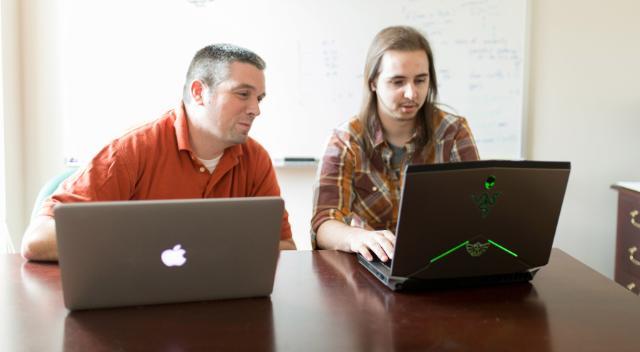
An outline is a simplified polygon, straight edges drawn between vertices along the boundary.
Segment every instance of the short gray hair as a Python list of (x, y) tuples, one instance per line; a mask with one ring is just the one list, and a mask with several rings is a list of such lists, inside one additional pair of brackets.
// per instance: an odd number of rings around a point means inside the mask
[(214, 88), (227, 78), (229, 65), (234, 62), (240, 62), (250, 64), (261, 70), (266, 69), (266, 64), (262, 58), (250, 50), (231, 44), (223, 43), (210, 45), (203, 48), (198, 51), (193, 58), (187, 72), (183, 89), (183, 100), (186, 102), (190, 101), (190, 82), (197, 79), (202, 81), (209, 87)]

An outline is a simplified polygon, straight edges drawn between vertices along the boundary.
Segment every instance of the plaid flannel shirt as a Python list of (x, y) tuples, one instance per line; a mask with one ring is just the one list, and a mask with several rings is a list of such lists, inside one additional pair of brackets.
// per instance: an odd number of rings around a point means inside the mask
[(316, 233), (319, 226), (327, 220), (336, 220), (352, 226), (380, 230), (388, 229), (395, 232), (404, 173), (408, 164), (426, 164), (478, 160), (479, 156), (475, 142), (469, 126), (464, 118), (439, 111), (435, 125), (435, 143), (416, 151), (415, 136), (405, 146), (405, 155), (401, 162), (399, 173), (392, 169), (391, 162), (393, 151), (385, 140), (382, 128), (378, 125), (371, 141), (374, 147), (371, 159), (367, 157), (363, 148), (364, 128), (360, 120), (356, 117), (334, 130), (320, 165), (314, 189), (314, 207), (311, 222), (312, 246), (316, 247)]

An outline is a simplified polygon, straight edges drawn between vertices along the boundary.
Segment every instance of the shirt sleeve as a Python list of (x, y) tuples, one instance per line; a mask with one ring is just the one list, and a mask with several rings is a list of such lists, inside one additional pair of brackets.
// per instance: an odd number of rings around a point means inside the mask
[(96, 155), (85, 168), (79, 171), (63, 182), (50, 198), (45, 200), (39, 214), (54, 217), (54, 207), (61, 203), (101, 201), (129, 200), (135, 186), (135, 180), (132, 175), (128, 162), (118, 147), (117, 141), (107, 146)]
[[(281, 193), (273, 165), (268, 153), (261, 147), (257, 147), (259, 157), (257, 160), (255, 167), (256, 172), (253, 184), (251, 196), (257, 197), (264, 196), (281, 196)], [(281, 240), (292, 239), (292, 233), (290, 224), (288, 220), (288, 213), (285, 206), (281, 226)]]
[(328, 220), (336, 220), (348, 224), (350, 215), (352, 211), (351, 207), (353, 198), (353, 176), (355, 168), (355, 154), (350, 145), (341, 138), (335, 130), (331, 137), (320, 164), (317, 179), (314, 186), (314, 194), (313, 215), (311, 221), (311, 240), (313, 248), (316, 248), (316, 233), (321, 224)]
[(481, 159), (471, 130), (465, 118), (460, 117), (458, 123), (457, 130), (454, 136), (454, 141), (451, 153), (452, 161), (473, 161)]

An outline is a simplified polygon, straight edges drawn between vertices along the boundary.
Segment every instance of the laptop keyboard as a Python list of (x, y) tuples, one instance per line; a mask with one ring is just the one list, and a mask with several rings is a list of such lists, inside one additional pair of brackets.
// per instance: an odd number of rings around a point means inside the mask
[(392, 264), (392, 259), (389, 259), (385, 262), (381, 261), (379, 258), (374, 255), (374, 262), (378, 262), (385, 266), (389, 268), (391, 268)]

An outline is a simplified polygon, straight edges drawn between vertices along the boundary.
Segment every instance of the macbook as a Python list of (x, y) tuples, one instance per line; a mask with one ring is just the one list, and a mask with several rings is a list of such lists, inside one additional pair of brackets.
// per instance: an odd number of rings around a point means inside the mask
[(283, 199), (276, 197), (102, 202), (61, 204), (55, 208), (56, 227), (63, 293), (65, 305), (69, 310), (222, 299), (268, 296), (272, 291), (277, 260), (281, 225), (284, 208)]
[(378, 261), (369, 262), (359, 255), (359, 262), (391, 289), (487, 284), (530, 280), (540, 267), (548, 263), (570, 171), (570, 162), (514, 161), (489, 160), (429, 165), (412, 165), (407, 168), (404, 179), (398, 223), (395, 233), (397, 237), (393, 261), (385, 263)]

